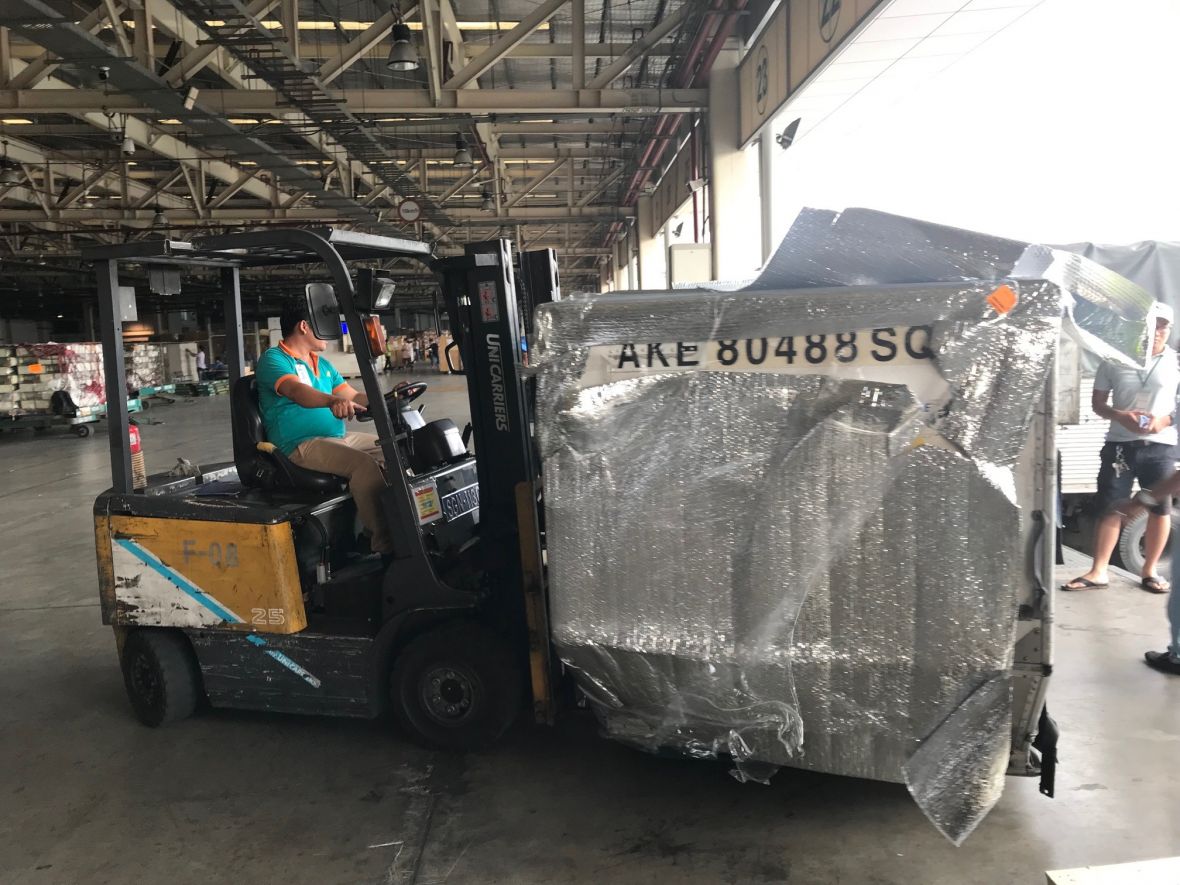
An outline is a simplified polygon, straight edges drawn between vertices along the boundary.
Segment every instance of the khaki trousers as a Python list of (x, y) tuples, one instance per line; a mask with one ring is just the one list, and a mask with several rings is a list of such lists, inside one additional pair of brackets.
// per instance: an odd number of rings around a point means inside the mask
[(391, 553), (394, 549), (378, 503), (378, 494), (386, 485), (383, 471), (384, 457), (375, 434), (349, 432), (342, 438), (320, 437), (304, 441), (289, 456), (291, 461), (302, 467), (346, 477), (361, 520), (371, 533), (371, 548), (377, 553)]

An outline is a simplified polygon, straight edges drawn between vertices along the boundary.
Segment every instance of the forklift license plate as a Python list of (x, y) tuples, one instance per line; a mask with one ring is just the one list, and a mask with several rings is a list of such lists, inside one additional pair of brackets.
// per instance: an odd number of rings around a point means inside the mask
[(456, 519), (479, 508), (479, 489), (478, 484), (473, 484), (442, 497), (442, 510), (445, 517), (448, 521)]

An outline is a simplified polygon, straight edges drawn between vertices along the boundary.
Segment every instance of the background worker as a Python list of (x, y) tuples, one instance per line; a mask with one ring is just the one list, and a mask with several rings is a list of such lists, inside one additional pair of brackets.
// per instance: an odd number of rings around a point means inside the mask
[(345, 420), (367, 411), (367, 396), (351, 387), (322, 355), (327, 343), (315, 337), (310, 324), (306, 303), (301, 296), (293, 296), (284, 303), (280, 318), (282, 341), (262, 354), (256, 371), (260, 410), (268, 441), (274, 443), (295, 465), (346, 477), (361, 520), (371, 534), (371, 550), (380, 553), (393, 552), (388, 530), (380, 511), (378, 496), (384, 486), (384, 456), (375, 434), (345, 431)]
[(397, 354), (395, 352), (395, 344), (392, 338), (387, 338), (384, 351), (384, 362), (383, 371), (388, 372), (393, 371)]
[(197, 380), (200, 381), (204, 380), (207, 370), (207, 356), (203, 346), (198, 345), (196, 352), (186, 349), (185, 353), (190, 356), (194, 356), (196, 364)]
[[(1091, 570), (1061, 586), (1067, 591), (1103, 588), (1109, 585), (1107, 568), (1121, 529), (1121, 518), (1116, 508), (1129, 497), (1135, 480), (1141, 488), (1152, 488), (1174, 472), (1177, 430), (1173, 423), (1180, 373), (1176, 351), (1166, 345), (1173, 321), (1171, 308), (1163, 307), (1164, 314), (1157, 318), (1146, 368), (1128, 368), (1109, 362), (1102, 363), (1095, 377), (1092, 404), (1094, 413), (1111, 421), (1101, 455), (1096, 505), (1100, 516), (1093, 536), (1093, 560)], [(1141, 573), (1141, 586), (1151, 593), (1167, 593), (1171, 584), (1155, 571), (1168, 539), (1170, 528), (1170, 497), (1165, 497), (1150, 508), (1145, 536), (1145, 558)]]
[[(1169, 597), (1167, 611), (1170, 628), (1170, 643), (1166, 651), (1149, 651), (1145, 653), (1145, 660), (1149, 666), (1162, 672), (1180, 676), (1180, 594), (1173, 590)], [(1180, 489), (1180, 471), (1175, 471), (1169, 478), (1149, 489), (1142, 490), (1132, 499), (1119, 508), (1121, 518), (1128, 520), (1135, 518), (1144, 511), (1158, 506), (1161, 501), (1169, 501)]]

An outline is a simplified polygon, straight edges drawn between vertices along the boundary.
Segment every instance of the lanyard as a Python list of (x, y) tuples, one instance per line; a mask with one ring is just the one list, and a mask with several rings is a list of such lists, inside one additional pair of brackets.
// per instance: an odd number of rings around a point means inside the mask
[(1140, 374), (1141, 382), (1140, 390), (1143, 390), (1152, 376), (1165, 354), (1161, 353), (1157, 358), (1151, 369), (1148, 373), (1146, 377), (1142, 377), (1141, 371), (1137, 370), (1137, 374)]

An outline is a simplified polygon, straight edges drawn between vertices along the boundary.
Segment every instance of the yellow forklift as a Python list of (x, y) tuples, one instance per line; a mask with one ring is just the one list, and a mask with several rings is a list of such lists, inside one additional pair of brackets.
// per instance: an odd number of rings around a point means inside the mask
[[(102, 618), (113, 627), (127, 691), (137, 717), (151, 727), (182, 719), (206, 701), (213, 706), (358, 717), (391, 714), (405, 734), (428, 746), (462, 749), (490, 743), (509, 728), (529, 694), (537, 721), (552, 721), (554, 673), (546, 611), (538, 501), (538, 468), (531, 441), (529, 389), (521, 374), (523, 325), (535, 304), (560, 297), (552, 250), (515, 255), (508, 240), (469, 245), (464, 256), (435, 260), (426, 243), (336, 230), (277, 229), (181, 240), (158, 239), (89, 248), (83, 255), (96, 266), (106, 390), (125, 390), (121, 316), (128, 289), (120, 285), (120, 268), (137, 265), (160, 291), (175, 291), (185, 269), (217, 269), (226, 324), (226, 356), (231, 386), (232, 461), (202, 466), (198, 476), (147, 475), (146, 483), (135, 483), (126, 400), (115, 396), (108, 405), (112, 485), (95, 502), (94, 519)], [(342, 321), (351, 333), (370, 416), (385, 456), (387, 484), (380, 501), (396, 545), (392, 557), (371, 556), (357, 533), (356, 512), (344, 479), (296, 466), (264, 438), (254, 378), (243, 367), (241, 270), (284, 265), (305, 266), (329, 281), (309, 283), (304, 291), (316, 337), (340, 339)], [(427, 421), (413, 403), (427, 388), (419, 381), (382, 395), (376, 361), (382, 354), (381, 314), (394, 310), (393, 285), (371, 266), (394, 259), (410, 259), (428, 266), (438, 278), (468, 382), (471, 423), (463, 434), (450, 419)], [(473, 434), (478, 458), (467, 450)]]

